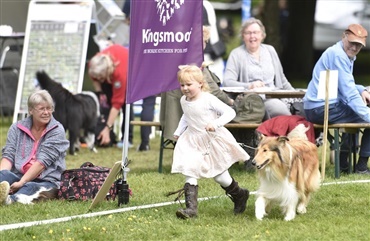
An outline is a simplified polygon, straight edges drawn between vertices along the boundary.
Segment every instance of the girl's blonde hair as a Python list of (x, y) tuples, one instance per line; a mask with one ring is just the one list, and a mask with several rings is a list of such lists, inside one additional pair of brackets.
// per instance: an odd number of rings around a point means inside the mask
[(201, 68), (197, 67), (197, 66), (193, 64), (191, 65), (180, 65), (179, 68), (180, 69), (177, 74), (178, 80), (180, 84), (184, 83), (188, 80), (191, 79), (196, 81), (201, 84), (202, 84), (201, 89), (203, 91), (207, 91), (209, 90), (209, 86), (207, 82), (205, 80), (203, 76), (203, 72), (202, 72)]
[(97, 54), (90, 60), (89, 64), (89, 68), (88, 73), (92, 78), (100, 77), (105, 79), (108, 83), (112, 83), (111, 82), (110, 78), (114, 71), (116, 65), (108, 54)]
[(209, 41), (210, 37), (210, 27), (208, 26), (203, 26), (203, 41), (207, 43)]

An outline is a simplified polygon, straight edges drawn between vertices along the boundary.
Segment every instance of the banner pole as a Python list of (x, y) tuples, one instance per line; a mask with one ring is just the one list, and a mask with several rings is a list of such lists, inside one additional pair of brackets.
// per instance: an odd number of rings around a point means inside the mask
[(129, 136), (129, 132), (130, 116), (130, 104), (126, 104), (125, 112), (124, 119), (125, 117), (124, 130), (123, 146), (122, 151), (122, 168), (125, 168), (128, 164), (128, 159), (127, 161), (128, 155), (128, 145), (129, 139), (128, 141)]

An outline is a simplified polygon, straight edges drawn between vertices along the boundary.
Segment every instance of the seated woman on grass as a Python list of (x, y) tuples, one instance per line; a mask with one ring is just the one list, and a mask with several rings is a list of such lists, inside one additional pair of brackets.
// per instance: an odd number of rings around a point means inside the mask
[(0, 205), (8, 205), (17, 202), (25, 204), (30, 204), (35, 200), (42, 200), (51, 198), (55, 198), (60, 184), (61, 175), (66, 167), (65, 160), (66, 152), (69, 147), (69, 141), (66, 139), (64, 127), (53, 117), (54, 103), (52, 98), (46, 90), (38, 90), (30, 95), (28, 99), (28, 107), (29, 117), (12, 124), (8, 132), (6, 144), (2, 150), (2, 156), (0, 164)]

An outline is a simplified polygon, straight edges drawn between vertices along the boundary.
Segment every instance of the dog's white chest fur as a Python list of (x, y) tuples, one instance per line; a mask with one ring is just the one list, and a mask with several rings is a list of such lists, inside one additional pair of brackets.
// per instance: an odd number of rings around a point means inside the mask
[[(282, 182), (272, 178), (268, 180), (269, 179), (265, 179), (261, 178), (260, 180), (261, 184), (259, 190), (257, 191), (257, 195), (259, 196), (263, 196), (268, 199), (279, 204), (281, 206), (285, 206), (289, 203), (290, 203), (292, 198), (294, 199), (298, 198), (298, 195), (294, 183), (290, 183), (287, 177)], [(269, 169), (268, 167), (265, 169)]]
[(266, 216), (269, 211), (274, 203), (278, 204), (282, 209), (282, 211), (285, 215), (286, 222), (295, 218), (296, 209), (297, 203), (298, 205), (299, 196), (294, 183), (289, 182), (288, 177), (281, 181), (273, 177), (272, 170), (268, 167), (265, 168), (266, 174), (266, 178), (260, 178), (260, 186), (257, 192), (257, 199), (255, 203), (255, 214), (257, 219), (262, 220), (264, 216)]

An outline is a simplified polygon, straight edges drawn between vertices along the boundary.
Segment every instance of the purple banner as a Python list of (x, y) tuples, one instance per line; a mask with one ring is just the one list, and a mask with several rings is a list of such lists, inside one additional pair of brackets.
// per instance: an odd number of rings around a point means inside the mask
[(177, 78), (178, 65), (186, 64), (196, 64), (200, 66), (203, 60), (202, 23), (202, 0), (132, 0), (131, 5), (129, 63), (127, 94), (127, 103), (131, 103), (149, 96), (176, 89), (180, 87)]

